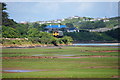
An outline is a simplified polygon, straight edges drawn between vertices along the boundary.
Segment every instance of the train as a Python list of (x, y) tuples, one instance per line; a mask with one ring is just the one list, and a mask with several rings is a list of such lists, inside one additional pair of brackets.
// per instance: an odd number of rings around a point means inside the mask
[(63, 37), (63, 31), (53, 31), (53, 34), (51, 34), (55, 37), (59, 38)]

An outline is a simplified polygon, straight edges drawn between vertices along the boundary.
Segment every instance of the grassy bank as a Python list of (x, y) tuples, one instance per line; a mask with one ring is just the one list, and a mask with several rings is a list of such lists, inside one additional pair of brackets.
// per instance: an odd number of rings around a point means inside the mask
[(43, 41), (39, 38), (35, 39), (37, 38), (0, 38), (0, 45), (2, 45), (2, 47), (31, 47), (46, 46), (53, 46), (57, 45), (55, 46), (60, 45), (71, 45), (72, 43), (71, 44), (72, 40), (71, 38), (66, 36), (62, 38), (56, 38), (52, 36), (54, 38), (50, 40), (46, 40), (46, 37)]

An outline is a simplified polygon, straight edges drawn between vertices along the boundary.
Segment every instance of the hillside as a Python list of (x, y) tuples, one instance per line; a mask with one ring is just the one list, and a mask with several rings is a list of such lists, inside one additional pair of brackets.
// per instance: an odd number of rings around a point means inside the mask
[(82, 32), (79, 32), (75, 33), (77, 32), (72, 33), (68, 33), (68, 32), (63, 34), (67, 35), (65, 36), (69, 36), (73, 38), (74, 42), (119, 42), (120, 38), (120, 34), (118, 34), (120, 30), (120, 28), (115, 29), (104, 32), (90, 32), (86, 31)]
[[(33, 27), (40, 31), (43, 31), (44, 32), (46, 26), (51, 24), (53, 25), (57, 25), (61, 24), (62, 25), (66, 25), (68, 29), (69, 28), (74, 27), (78, 28), (80, 32), (67, 32), (64, 30), (63, 29), (64, 35), (65, 36), (69, 36), (73, 38), (74, 42), (81, 42), (81, 41), (83, 42), (88, 41), (86, 42), (91, 41), (89, 42), (93, 41), (91, 42), (98, 41), (115, 41), (113, 42), (119, 41), (118, 37), (117, 36), (118, 32), (116, 31), (119, 30), (119, 26), (118, 19), (120, 19), (119, 17), (107, 18), (94, 18), (84, 17), (75, 16), (71, 17), (62, 19), (49, 21), (45, 21), (44, 24), (42, 24), (43, 22), (30, 23), (29, 22), (29, 26)], [(62, 30), (61, 28), (60, 30)]]
[(60, 25), (58, 24), (66, 25), (68, 28), (75, 27), (81, 30), (87, 30), (93, 32), (103, 32), (114, 29), (118, 28), (119, 22), (118, 24), (118, 19), (119, 21), (120, 17), (105, 18), (95, 18), (85, 17), (73, 16), (71, 17), (60, 19), (48, 21), (38, 21), (33, 23), (33, 24), (36, 23), (40, 24), (41, 26), (43, 24), (48, 25), (52, 24), (53, 25)]
[(69, 24), (69, 27), (76, 27), (80, 29), (92, 29), (105, 28), (112, 28), (118, 25), (118, 21), (119, 17), (113, 18), (96, 18), (82, 17), (73, 17), (71, 18), (67, 18), (63, 20), (65, 21), (61, 21), (61, 24)]

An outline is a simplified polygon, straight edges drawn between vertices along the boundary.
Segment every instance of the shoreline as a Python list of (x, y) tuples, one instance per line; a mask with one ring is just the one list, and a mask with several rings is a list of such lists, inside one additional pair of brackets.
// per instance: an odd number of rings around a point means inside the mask
[(74, 44), (79, 43), (120, 43), (120, 41), (73, 41)]
[[(28, 46), (24, 45), (16, 45), (18, 46), (14, 45), (10, 46), (11, 45), (7, 46), (4, 46), (0, 45), (1, 50), (2, 49), (9, 48), (13, 49), (17, 48), (18, 49), (31, 48), (60, 48), (61, 49), (63, 47), (118, 47), (119, 49), (120, 45), (119, 46), (120, 43), (87, 43), (90, 44), (107, 44), (105, 45), (82, 45), (68, 44), (69, 45), (63, 44), (58, 46), (50, 45), (28, 45), (30, 46), (26, 45)], [(88, 44), (86, 43), (76, 43), (79, 44)], [(107, 45), (110, 44), (112, 45)]]
[(117, 43), (103, 43), (105, 42), (97, 43), (91, 43), (87, 42), (89, 43), (85, 42), (87, 43), (72, 43), (75, 44), (120, 44), (120, 41), (119, 43), (115, 42)]

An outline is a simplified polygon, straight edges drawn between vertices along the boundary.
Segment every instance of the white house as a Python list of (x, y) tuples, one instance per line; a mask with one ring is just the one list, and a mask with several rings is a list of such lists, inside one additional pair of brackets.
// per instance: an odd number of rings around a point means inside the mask
[(69, 28), (68, 27), (67, 32), (79, 32), (79, 30), (75, 27), (71, 28)]

